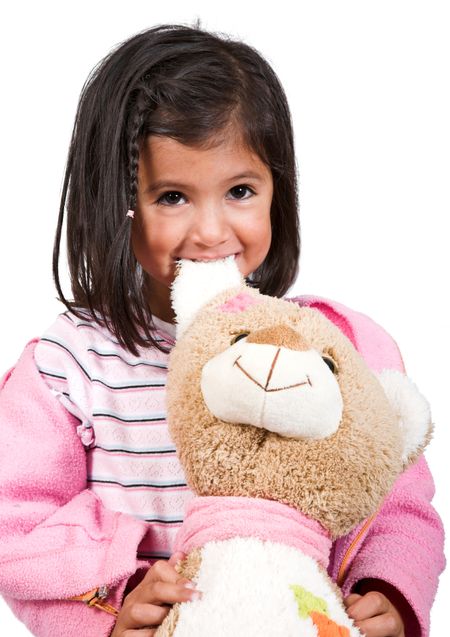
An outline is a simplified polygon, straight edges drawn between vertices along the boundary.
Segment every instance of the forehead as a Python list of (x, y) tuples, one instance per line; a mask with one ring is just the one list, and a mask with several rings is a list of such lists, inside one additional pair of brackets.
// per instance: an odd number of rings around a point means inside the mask
[(146, 140), (141, 150), (139, 170), (149, 179), (154, 181), (163, 179), (167, 181), (184, 180), (187, 184), (191, 183), (193, 176), (201, 176), (216, 181), (224, 181), (244, 173), (248, 174), (248, 179), (267, 181), (271, 176), (270, 170), (254, 152), (233, 135), (229, 138), (218, 142), (212, 146), (204, 148), (185, 145), (169, 137), (151, 135)]

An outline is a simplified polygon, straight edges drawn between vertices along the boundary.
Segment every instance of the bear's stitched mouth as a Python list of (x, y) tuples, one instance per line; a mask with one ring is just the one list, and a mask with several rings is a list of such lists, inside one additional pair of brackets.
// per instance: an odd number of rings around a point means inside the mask
[(236, 359), (233, 365), (235, 365), (241, 370), (243, 374), (264, 391), (268, 393), (277, 391), (281, 391), (305, 385), (309, 385), (312, 387), (311, 381), (308, 375), (306, 375), (307, 380), (302, 382), (293, 384), (286, 386), (274, 388), (268, 388), (274, 365), (279, 352), (279, 349), (276, 355), (267, 379), (266, 385), (264, 386), (251, 376), (251, 374), (240, 365), (238, 361), (241, 357), (241, 355)]

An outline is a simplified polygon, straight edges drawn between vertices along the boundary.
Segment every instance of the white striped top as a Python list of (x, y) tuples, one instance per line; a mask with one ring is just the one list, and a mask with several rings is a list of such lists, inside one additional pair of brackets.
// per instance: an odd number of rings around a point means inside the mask
[[(138, 557), (152, 561), (171, 554), (175, 535), (182, 522), (186, 504), (192, 497), (167, 428), (165, 394), (168, 355), (151, 346), (138, 348), (139, 357), (133, 356), (122, 347), (108, 330), (99, 326), (91, 319), (81, 320), (70, 312), (63, 312), (42, 336), (35, 347), (35, 360), (40, 374), (51, 390), (66, 408), (79, 419), (80, 424), (77, 429), (87, 453), (87, 486), (97, 494), (107, 508), (125, 513), (148, 522), (148, 531), (138, 549)], [(156, 319), (156, 338), (169, 350), (174, 344), (174, 326)]]

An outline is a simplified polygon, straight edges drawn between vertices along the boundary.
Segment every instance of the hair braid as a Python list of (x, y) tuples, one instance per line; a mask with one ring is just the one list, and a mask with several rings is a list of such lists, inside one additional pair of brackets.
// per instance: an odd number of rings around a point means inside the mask
[(134, 210), (137, 202), (138, 182), (138, 170), (140, 149), (139, 146), (140, 138), (144, 124), (146, 114), (148, 110), (148, 105), (145, 99), (144, 91), (138, 91), (135, 101), (135, 107), (132, 112), (129, 122), (128, 133), (128, 164), (129, 186), (129, 209)]

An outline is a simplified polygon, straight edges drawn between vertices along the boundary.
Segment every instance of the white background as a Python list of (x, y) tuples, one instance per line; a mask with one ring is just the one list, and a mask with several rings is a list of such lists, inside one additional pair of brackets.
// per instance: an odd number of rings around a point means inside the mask
[[(448, 3), (432, 1), (306, 1), (247, 4), (231, 0), (218, 4), (196, 0), (163, 2), (110, 2), (16, 2), (0, 12), (1, 110), (0, 125), (1, 199), (0, 266), (2, 288), (0, 322), (1, 333), (0, 374), (15, 363), (28, 339), (41, 334), (64, 308), (55, 299), (51, 273), (51, 254), (66, 155), (79, 93), (90, 70), (114, 45), (138, 31), (160, 23), (192, 23), (199, 17), (204, 28), (225, 32), (254, 46), (270, 61), (284, 85), (292, 111), (300, 178), (300, 197), (303, 250), (300, 275), (293, 292), (330, 297), (371, 316), (393, 335), (402, 350), (408, 373), (431, 402), (436, 435), (426, 453), (436, 484), (435, 506), (447, 524), (450, 518), (448, 487), (449, 419), (445, 401), (448, 391), (450, 352), (448, 341), (448, 238), (450, 154), (450, 24)], [(443, 635), (441, 628), (447, 626), (450, 579), (447, 572), (443, 574), (432, 614), (432, 636)], [(0, 602), (0, 633), (16, 636), (29, 634)]]

